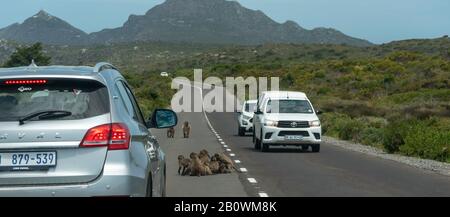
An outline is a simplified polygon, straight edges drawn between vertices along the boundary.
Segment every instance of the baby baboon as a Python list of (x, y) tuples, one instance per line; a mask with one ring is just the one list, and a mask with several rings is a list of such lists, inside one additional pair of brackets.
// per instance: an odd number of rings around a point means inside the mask
[(209, 163), (209, 167), (211, 171), (213, 174), (217, 174), (220, 173), (220, 162), (214, 157), (212, 157), (210, 162)]
[(192, 161), (191, 166), (191, 176), (199, 176), (212, 175), (212, 173), (209, 167), (204, 164), (199, 158), (197, 153), (191, 153), (191, 155), (190, 156)]
[(174, 138), (175, 133), (175, 129), (172, 127), (168, 129), (167, 132), (167, 138)]
[(203, 149), (204, 150), (201, 150), (198, 156), (201, 161), (205, 164), (209, 163), (210, 159), (210, 156), (207, 150)]
[(182, 129), (183, 130), (183, 134), (184, 138), (189, 138), (191, 129), (191, 124), (190, 126), (189, 122), (185, 121), (187, 122), (184, 122)]
[(222, 163), (219, 168), (219, 173), (232, 173), (234, 168), (231, 164), (226, 164)]
[(178, 158), (179, 167), (178, 172), (179, 175), (185, 175), (189, 173), (190, 173), (191, 159), (186, 158), (182, 155), (179, 155)]

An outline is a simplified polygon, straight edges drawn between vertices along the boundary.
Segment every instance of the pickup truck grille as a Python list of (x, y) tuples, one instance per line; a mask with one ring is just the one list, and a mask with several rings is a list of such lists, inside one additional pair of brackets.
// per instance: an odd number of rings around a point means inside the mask
[(278, 134), (278, 136), (284, 136), (288, 135), (293, 136), (298, 136), (300, 135), (304, 137), (308, 137), (310, 136), (308, 132), (306, 131), (280, 131)]
[(281, 128), (309, 128), (309, 122), (307, 121), (279, 121), (278, 123), (278, 127)]

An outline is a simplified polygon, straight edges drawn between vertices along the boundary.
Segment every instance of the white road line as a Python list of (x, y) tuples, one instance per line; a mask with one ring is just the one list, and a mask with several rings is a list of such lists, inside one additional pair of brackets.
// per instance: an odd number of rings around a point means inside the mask
[(260, 197), (269, 197), (267, 193), (261, 192), (259, 194)]
[(232, 157), (236, 156), (234, 153), (230, 153), (231, 158)]
[(248, 178), (248, 181), (253, 184), (256, 184), (257, 183), (256, 179), (252, 178)]
[(226, 149), (226, 151), (231, 152), (233, 150), (229, 149)]
[(240, 171), (243, 172), (247, 172), (249, 171), (245, 168), (240, 168)]
[(235, 160), (235, 163), (240, 164), (242, 162), (239, 160)]
[(228, 148), (228, 145), (223, 145), (224, 148)]
[(221, 142), (219, 143), (225, 146), (226, 143), (225, 142)]

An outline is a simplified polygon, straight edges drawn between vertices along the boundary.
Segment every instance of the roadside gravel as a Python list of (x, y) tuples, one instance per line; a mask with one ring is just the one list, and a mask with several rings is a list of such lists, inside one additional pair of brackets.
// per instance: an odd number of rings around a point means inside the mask
[(385, 159), (391, 160), (409, 165), (415, 167), (436, 172), (443, 175), (450, 176), (450, 163), (439, 162), (437, 161), (412, 157), (404, 156), (396, 154), (389, 154), (382, 150), (378, 148), (341, 140), (329, 137), (323, 137), (323, 141), (328, 144), (344, 148), (350, 150), (373, 156)]

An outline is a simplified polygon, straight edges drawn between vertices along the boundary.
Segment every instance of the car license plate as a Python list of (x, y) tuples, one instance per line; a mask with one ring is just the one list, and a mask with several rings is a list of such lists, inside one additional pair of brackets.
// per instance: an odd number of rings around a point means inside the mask
[(39, 170), (46, 169), (56, 166), (57, 156), (56, 152), (9, 152), (5, 153), (0, 153), (0, 170), (4, 171), (6, 170), (11, 171), (34, 170)]
[(302, 140), (303, 138), (303, 136), (291, 135), (286, 135), (285, 138), (285, 140), (289, 140), (294, 141)]

